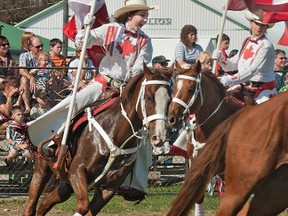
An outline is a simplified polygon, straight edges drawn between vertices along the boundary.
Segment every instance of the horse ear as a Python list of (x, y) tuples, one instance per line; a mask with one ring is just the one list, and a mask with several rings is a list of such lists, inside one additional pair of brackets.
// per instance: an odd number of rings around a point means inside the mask
[(196, 70), (199, 74), (201, 71), (201, 62), (198, 60), (196, 64)]
[(145, 62), (143, 61), (144, 74), (147, 75), (151, 75), (152, 73), (152, 72), (147, 66)]
[(175, 60), (175, 63), (173, 65), (175, 64), (174, 69), (175, 67), (176, 71), (180, 72), (179, 73), (183, 71), (183, 70), (179, 63)]

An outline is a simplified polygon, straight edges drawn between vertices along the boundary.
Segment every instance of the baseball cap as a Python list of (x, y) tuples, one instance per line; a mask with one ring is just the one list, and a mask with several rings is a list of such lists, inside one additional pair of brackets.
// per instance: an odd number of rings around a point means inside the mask
[(152, 64), (158, 63), (162, 63), (166, 62), (166, 63), (170, 61), (171, 60), (167, 59), (162, 55), (158, 56), (157, 56), (152, 59)]

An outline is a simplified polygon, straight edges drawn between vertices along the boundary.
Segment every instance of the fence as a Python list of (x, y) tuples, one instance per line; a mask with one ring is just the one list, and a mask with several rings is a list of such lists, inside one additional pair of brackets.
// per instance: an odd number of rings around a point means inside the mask
[[(153, 164), (149, 170), (149, 174), (148, 181), (149, 187), (153, 192), (150, 193), (165, 194), (174, 194), (178, 192), (179, 188), (179, 184), (181, 184), (184, 178), (187, 168), (187, 163), (185, 158), (179, 156), (167, 155), (158, 155), (153, 157)], [(0, 194), (5, 195), (24, 195), (28, 193), (29, 187), (32, 177), (34, 164), (28, 163), (25, 158), (21, 156), (17, 156), (12, 165), (7, 166), (4, 161), (9, 151), (8, 144), (5, 139), (1, 136), (2, 140), (0, 142)]]

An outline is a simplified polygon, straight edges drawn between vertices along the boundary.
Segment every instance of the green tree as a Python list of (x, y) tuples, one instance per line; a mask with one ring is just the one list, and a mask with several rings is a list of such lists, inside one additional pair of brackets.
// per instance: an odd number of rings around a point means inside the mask
[(1, 7), (0, 12), (1, 16), (0, 17), (0, 21), (4, 22), (8, 24), (13, 25), (24, 20), (25, 19), (58, 2), (62, 0), (9, 0), (1, 0)]

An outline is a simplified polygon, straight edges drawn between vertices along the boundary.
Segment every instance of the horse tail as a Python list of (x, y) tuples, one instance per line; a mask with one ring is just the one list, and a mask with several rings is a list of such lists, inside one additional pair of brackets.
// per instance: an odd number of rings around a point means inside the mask
[[(180, 191), (177, 196), (173, 202), (169, 212), (168, 212), (167, 216), (181, 216), (188, 215), (193, 205), (205, 192), (206, 187), (209, 182), (215, 175), (224, 170), (225, 162), (226, 142), (229, 130), (234, 121), (229, 117), (230, 121), (224, 121), (212, 134), (207, 140), (206, 145), (197, 157), (192, 161), (192, 165), (187, 174), (186, 175), (184, 183)], [(234, 115), (231, 117), (235, 119)]]

